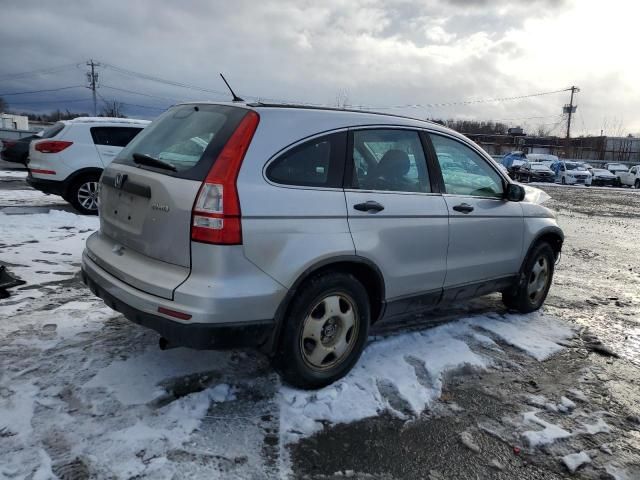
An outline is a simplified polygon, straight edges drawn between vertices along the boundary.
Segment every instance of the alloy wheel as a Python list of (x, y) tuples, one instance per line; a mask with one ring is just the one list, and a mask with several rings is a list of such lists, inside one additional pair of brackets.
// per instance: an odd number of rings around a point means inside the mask
[(301, 351), (305, 362), (311, 367), (317, 370), (324, 370), (334, 367), (348, 357), (355, 344), (359, 325), (359, 316), (354, 302), (348, 295), (342, 294), (332, 294), (321, 299), (312, 309), (304, 321), (300, 342)]
[(529, 281), (527, 291), (528, 296), (531, 302), (535, 303), (544, 295), (549, 279), (549, 264), (547, 258), (544, 256), (539, 256), (533, 266), (529, 277)]
[(89, 181), (80, 185), (78, 189), (77, 194), (78, 203), (85, 209), (90, 211), (94, 211), (98, 209), (98, 181)]

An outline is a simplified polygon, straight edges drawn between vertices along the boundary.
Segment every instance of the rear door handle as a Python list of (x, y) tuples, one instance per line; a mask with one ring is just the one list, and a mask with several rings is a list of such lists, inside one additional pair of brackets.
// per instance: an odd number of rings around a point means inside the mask
[(367, 202), (356, 204), (352, 207), (359, 211), (374, 213), (380, 212), (380, 211), (384, 210), (384, 206), (379, 203), (375, 201), (367, 201)]
[(462, 204), (454, 206), (453, 210), (466, 214), (471, 213), (474, 209), (474, 207), (466, 203), (462, 203)]

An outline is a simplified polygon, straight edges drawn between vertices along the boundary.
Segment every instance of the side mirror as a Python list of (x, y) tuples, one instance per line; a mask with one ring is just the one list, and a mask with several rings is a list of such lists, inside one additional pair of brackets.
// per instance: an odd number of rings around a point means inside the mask
[(510, 201), (519, 202), (525, 199), (525, 189), (520, 185), (512, 183), (507, 184), (507, 189), (505, 195), (506, 200)]

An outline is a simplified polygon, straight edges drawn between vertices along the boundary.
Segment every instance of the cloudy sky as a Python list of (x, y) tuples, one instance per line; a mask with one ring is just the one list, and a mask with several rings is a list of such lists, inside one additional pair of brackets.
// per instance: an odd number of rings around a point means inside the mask
[[(462, 118), (499, 121), (533, 130), (540, 125), (559, 134), (563, 129), (561, 110), (570, 93), (564, 92), (512, 100), (460, 103), (557, 91), (576, 84), (582, 91), (575, 97), (579, 106), (572, 130), (573, 135), (640, 133), (640, 63), (637, 56), (640, 4), (626, 0), (468, 0), (232, 0), (203, 0), (185, 1), (151, 0), (67, 1), (45, 2), (0, 0), (0, 94), (15, 111), (48, 111), (57, 107), (91, 113), (90, 91), (86, 87), (86, 61), (91, 58), (102, 63), (99, 72), (99, 109), (103, 99), (121, 101), (126, 115), (151, 118), (176, 101), (196, 99), (219, 100), (229, 98), (217, 72), (224, 72), (238, 94), (248, 99), (281, 100), (319, 104), (359, 106), (426, 118)], [(154, 79), (196, 86), (201, 90), (162, 83)], [(62, 90), (14, 95), (10, 93), (60, 88)]]

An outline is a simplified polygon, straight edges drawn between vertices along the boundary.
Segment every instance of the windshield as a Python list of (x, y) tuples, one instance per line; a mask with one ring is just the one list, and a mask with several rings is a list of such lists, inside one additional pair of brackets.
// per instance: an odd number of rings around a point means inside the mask
[(572, 162), (565, 162), (565, 167), (566, 165), (567, 170), (575, 170), (584, 171), (587, 169), (581, 164), (576, 163)]
[(162, 173), (180, 177), (199, 180), (203, 179), (231, 134), (248, 110), (224, 105), (180, 105), (170, 109), (153, 122), (131, 141), (116, 158), (115, 163), (134, 165), (142, 163), (135, 160), (134, 154), (146, 156), (159, 160), (175, 167), (175, 171), (166, 169), (158, 169), (151, 164), (145, 163), (145, 167)]

